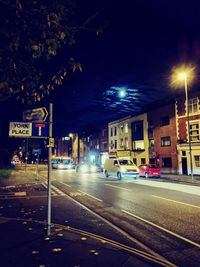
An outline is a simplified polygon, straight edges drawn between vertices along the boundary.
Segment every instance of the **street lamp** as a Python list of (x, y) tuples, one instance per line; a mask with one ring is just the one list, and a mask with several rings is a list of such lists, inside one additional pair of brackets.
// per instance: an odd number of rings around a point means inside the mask
[(182, 66), (182, 67), (174, 69), (172, 77), (172, 83), (175, 83), (175, 85), (180, 85), (180, 83), (184, 82), (185, 93), (186, 103), (186, 113), (187, 119), (188, 137), (189, 151), (190, 165), (190, 169), (192, 181), (194, 181), (193, 170), (192, 153), (191, 140), (190, 131), (190, 127), (189, 108), (188, 101), (188, 83), (192, 81), (194, 78), (194, 67), (188, 67)]

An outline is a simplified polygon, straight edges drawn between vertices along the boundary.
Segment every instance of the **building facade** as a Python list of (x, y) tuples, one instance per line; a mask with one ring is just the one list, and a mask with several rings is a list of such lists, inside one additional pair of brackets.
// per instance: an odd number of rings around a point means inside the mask
[(108, 123), (109, 135), (108, 139), (109, 141), (109, 157), (127, 157), (133, 160), (134, 163), (139, 166), (140, 165), (149, 162), (148, 145), (148, 138), (147, 129), (148, 125), (147, 120), (147, 114), (146, 113), (136, 116), (130, 116)]
[[(191, 168), (194, 174), (200, 175), (200, 93), (195, 93), (191, 93), (188, 100), (188, 116), (187, 113), (186, 102), (185, 98), (179, 98), (176, 102), (176, 116), (177, 138), (177, 142), (178, 164), (178, 170), (180, 174), (191, 174)], [(190, 149), (191, 151), (191, 161), (190, 158)]]
[(149, 159), (150, 163), (154, 163), (160, 166), (162, 173), (174, 173), (174, 174), (178, 173), (177, 145), (177, 132), (176, 128), (175, 109), (174, 103), (170, 104), (156, 108), (148, 112), (148, 128), (149, 150)]

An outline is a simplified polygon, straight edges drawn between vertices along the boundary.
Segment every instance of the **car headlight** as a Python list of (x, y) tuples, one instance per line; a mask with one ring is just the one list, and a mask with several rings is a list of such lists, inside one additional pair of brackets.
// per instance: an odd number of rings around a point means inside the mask
[(81, 168), (81, 171), (86, 172), (88, 171), (88, 166), (87, 165), (83, 165)]
[(91, 171), (96, 172), (97, 168), (96, 166), (91, 166)]

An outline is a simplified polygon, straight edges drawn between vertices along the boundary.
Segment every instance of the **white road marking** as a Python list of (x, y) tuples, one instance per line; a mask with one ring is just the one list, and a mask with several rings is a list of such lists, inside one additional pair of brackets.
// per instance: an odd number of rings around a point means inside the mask
[(60, 183), (66, 186), (71, 188), (71, 186), (65, 183), (58, 181)]
[(140, 217), (125, 210), (122, 210), (122, 212), (123, 212), (142, 221), (147, 223), (157, 228), (174, 236), (177, 238), (178, 238), (190, 244), (192, 244), (192, 245), (197, 247), (200, 248), (200, 244), (197, 243), (180, 235), (169, 230), (154, 223)]
[(98, 201), (102, 202), (104, 201), (91, 195), (80, 190), (77, 190), (80, 192), (93, 198)]
[(200, 206), (198, 206), (190, 204), (183, 202), (178, 201), (166, 198), (160, 197), (161, 196), (151, 195), (153, 197), (165, 200), (180, 204), (192, 207), (200, 209)]
[(108, 184), (104, 184), (104, 185), (109, 186), (114, 188), (121, 189), (128, 191), (133, 191), (130, 189), (125, 188), (112, 185)]
[(191, 185), (180, 184), (168, 182), (161, 181), (163, 182), (158, 181), (144, 180), (138, 180), (133, 183), (147, 186), (160, 188), (167, 189), (184, 192), (185, 193), (192, 194), (200, 196), (200, 188), (199, 186)]

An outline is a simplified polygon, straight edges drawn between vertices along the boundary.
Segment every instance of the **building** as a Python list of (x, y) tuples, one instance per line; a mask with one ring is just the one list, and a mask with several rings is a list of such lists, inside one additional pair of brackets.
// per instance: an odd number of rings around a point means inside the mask
[(99, 144), (100, 160), (100, 165), (103, 166), (105, 161), (108, 157), (108, 145), (109, 147), (108, 142), (108, 126), (106, 126), (102, 128), (99, 132)]
[(127, 157), (133, 160), (136, 165), (140, 165), (149, 161), (148, 144), (148, 138), (147, 129), (148, 125), (147, 120), (147, 114), (146, 113), (136, 116), (128, 116), (119, 120), (116, 120), (108, 124), (109, 132), (109, 138), (108, 136), (109, 144), (109, 157), (115, 156), (120, 157)]
[(55, 156), (64, 157), (72, 157), (72, 145), (70, 137), (64, 137), (60, 138), (56, 138), (55, 141), (55, 149), (56, 151)]
[(175, 109), (174, 102), (162, 106), (148, 111), (148, 128), (149, 150), (149, 159), (150, 163), (154, 163), (160, 166), (162, 173), (178, 173), (177, 145), (177, 133), (176, 126)]
[[(178, 164), (178, 170), (180, 174), (191, 174), (191, 166), (193, 169), (193, 173), (199, 175), (200, 173), (200, 92), (194, 92), (190, 93), (188, 101), (188, 108), (189, 116), (187, 116), (186, 101), (184, 97), (180, 97), (176, 102), (176, 116), (177, 138), (177, 142)], [(190, 162), (190, 148), (191, 146), (191, 156), (192, 162)], [(188, 120), (189, 122), (189, 130), (188, 127)], [(189, 137), (190, 139), (190, 146), (189, 144)]]

